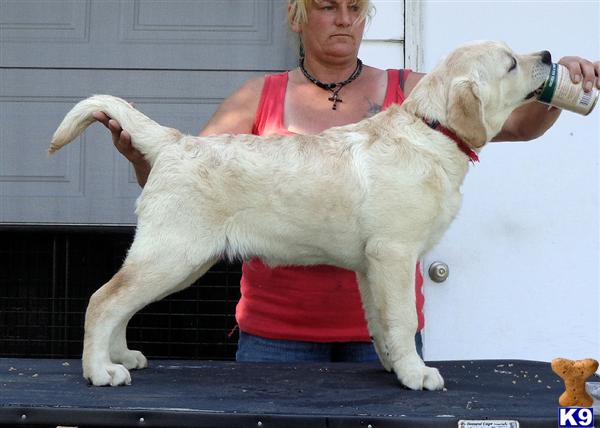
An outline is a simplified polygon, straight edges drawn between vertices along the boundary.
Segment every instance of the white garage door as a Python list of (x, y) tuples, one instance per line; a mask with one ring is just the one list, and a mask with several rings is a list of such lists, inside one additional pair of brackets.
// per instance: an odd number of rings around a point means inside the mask
[(138, 108), (162, 124), (196, 134), (224, 98), (244, 81), (253, 76), (292, 67), (296, 61), (289, 37), (286, 20), (286, 1), (276, 0), (0, 0), (0, 182), (0, 223), (126, 224), (135, 222), (134, 201), (140, 191), (131, 168), (112, 146), (108, 132), (100, 125), (93, 126), (78, 142), (51, 158), (46, 156), (46, 149), (54, 130), (66, 112), (79, 100), (95, 93), (109, 93), (135, 102)]

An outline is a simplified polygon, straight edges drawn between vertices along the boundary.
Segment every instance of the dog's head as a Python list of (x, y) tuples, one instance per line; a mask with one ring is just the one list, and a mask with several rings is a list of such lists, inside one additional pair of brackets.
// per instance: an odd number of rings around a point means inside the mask
[(515, 54), (505, 43), (485, 41), (467, 44), (453, 51), (437, 68), (422, 79), (405, 102), (408, 110), (421, 117), (430, 120), (436, 120), (453, 131), (472, 148), (480, 148), (497, 134), (514, 109), (534, 99), (535, 93), (543, 84), (550, 71), (551, 57), (547, 51), (524, 55)]

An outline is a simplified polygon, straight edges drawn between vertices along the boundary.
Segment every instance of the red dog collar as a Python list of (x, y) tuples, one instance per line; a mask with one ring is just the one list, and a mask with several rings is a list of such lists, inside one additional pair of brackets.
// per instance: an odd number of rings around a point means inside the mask
[(423, 119), (426, 124), (433, 129), (443, 134), (454, 141), (457, 145), (460, 150), (467, 155), (472, 163), (479, 162), (478, 154), (473, 150), (461, 139), (452, 131), (442, 125), (436, 120), (429, 122)]

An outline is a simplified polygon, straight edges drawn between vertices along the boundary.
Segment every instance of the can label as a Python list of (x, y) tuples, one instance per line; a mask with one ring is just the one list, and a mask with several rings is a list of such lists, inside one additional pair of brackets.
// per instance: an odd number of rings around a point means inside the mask
[(568, 70), (563, 66), (559, 64), (553, 63), (548, 77), (538, 98), (540, 102), (584, 115), (589, 114), (593, 109), (599, 97), (599, 92), (594, 86), (590, 92), (584, 92), (582, 83), (576, 84), (571, 81)]

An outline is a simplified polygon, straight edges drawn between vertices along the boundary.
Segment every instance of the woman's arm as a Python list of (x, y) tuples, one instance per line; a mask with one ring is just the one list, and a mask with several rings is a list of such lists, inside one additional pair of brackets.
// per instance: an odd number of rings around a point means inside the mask
[(260, 98), (264, 81), (264, 77), (260, 77), (246, 82), (237, 90), (227, 98), (226, 98), (201, 131), (199, 135), (203, 136), (219, 134), (251, 134), (255, 119), (256, 112)]
[(543, 135), (556, 121), (563, 110), (536, 102), (531, 102), (520, 107), (514, 110), (504, 124), (501, 130), (492, 140), (492, 142), (513, 141), (529, 141), (537, 138)]

